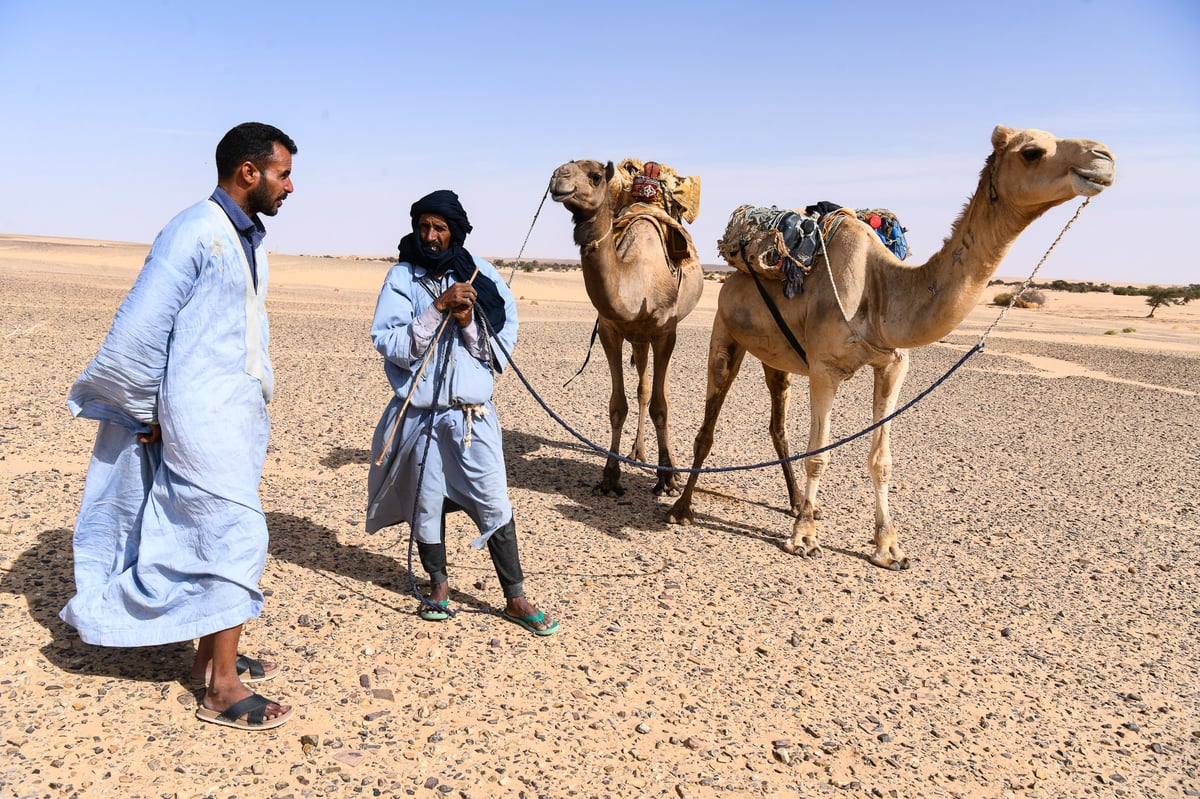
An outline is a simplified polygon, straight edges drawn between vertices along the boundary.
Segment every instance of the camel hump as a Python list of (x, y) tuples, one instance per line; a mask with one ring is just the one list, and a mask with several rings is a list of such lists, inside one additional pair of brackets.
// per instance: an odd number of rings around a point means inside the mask
[(671, 167), (660, 162), (625, 158), (615, 169), (609, 186), (614, 212), (618, 213), (628, 206), (638, 203), (661, 208), (678, 222), (693, 223), (699, 214), (701, 184), (699, 176), (682, 177)]

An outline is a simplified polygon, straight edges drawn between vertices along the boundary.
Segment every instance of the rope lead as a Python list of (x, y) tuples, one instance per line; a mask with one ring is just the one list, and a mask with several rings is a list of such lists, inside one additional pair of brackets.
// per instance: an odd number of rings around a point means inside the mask
[(753, 470), (772, 467), (814, 456), (837, 448), (868, 434), (893, 420), (926, 397), (942, 384), (972, 356), (984, 350), (986, 340), (1040, 270), (1053, 250), (1089, 203), (1091, 198), (1085, 198), (1075, 213), (1049, 247), (1007, 306), (1002, 309), (996, 319), (984, 332), (978, 341), (943, 375), (909, 401), (878, 421), (860, 431), (819, 448), (780, 459), (738, 466), (692, 468), (663, 466), (636, 460), (611, 452), (582, 435), (550, 408), (523, 374), (511, 355), (496, 338), (495, 343), (531, 395), (553, 420), (576, 439), (594, 451), (632, 467), (655, 472), (668, 472), (692, 474), (702, 474)]

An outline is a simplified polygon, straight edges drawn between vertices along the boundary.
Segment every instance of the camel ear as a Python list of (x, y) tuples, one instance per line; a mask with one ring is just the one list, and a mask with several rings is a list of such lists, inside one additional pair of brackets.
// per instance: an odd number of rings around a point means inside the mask
[(995, 150), (1003, 149), (1017, 132), (1016, 130), (1002, 125), (997, 125), (993, 132), (991, 140)]
[(607, 162), (605, 169), (606, 181), (607, 182), (611, 183), (615, 175), (615, 168), (611, 160)]

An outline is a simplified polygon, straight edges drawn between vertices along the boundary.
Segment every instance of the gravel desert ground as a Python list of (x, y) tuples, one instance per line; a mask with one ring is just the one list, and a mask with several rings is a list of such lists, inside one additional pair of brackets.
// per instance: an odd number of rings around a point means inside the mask
[[(578, 273), (517, 272), (511, 281), (523, 324), (515, 362), (537, 397), (511, 372), (496, 393), (529, 593), (562, 627), (541, 640), (500, 618), (501, 596), (488, 557), (466, 546), (473, 534), (461, 522), (449, 531), (454, 619), (436, 623), (418, 619), (407, 529), (363, 532), (369, 440), (389, 391), (367, 331), (387, 261), (272, 255), (269, 306), (277, 384), (271, 444), (261, 490), (271, 535), (264, 614), (248, 624), (242, 650), (281, 662), (284, 671), (263, 692), (297, 707), (297, 717), (276, 731), (247, 733), (198, 722), (185, 678), (193, 643), (129, 651), (85, 646), (57, 614), (72, 592), (71, 533), (96, 427), (67, 414), (66, 390), (94, 353), (144, 258), (146, 245), (0, 235), (0, 487), (2, 630), (0, 634), (0, 797), (613, 797), (1200, 797), (1200, 506), (1200, 307), (1172, 306), (1147, 319), (1144, 298), (1050, 292), (1044, 308), (1011, 310), (977, 355), (892, 425), (895, 472), (891, 504), (912, 568), (890, 573), (867, 562), (874, 519), (863, 438), (838, 449), (822, 486), (824, 557), (806, 560), (779, 548), (791, 525), (779, 467), (704, 474), (691, 527), (664, 524), (671, 500), (652, 495), (653, 474), (626, 468), (624, 497), (594, 496), (604, 459), (585, 442), (607, 443), (608, 376), (599, 351), (579, 377), (594, 319)], [(720, 285), (709, 281), (700, 307), (682, 325), (671, 381), (675, 459), (686, 467), (703, 410), (708, 330)], [(749, 357), (725, 405), (707, 467), (772, 462), (763, 371)], [(902, 403), (940, 379), (997, 317), (991, 289), (953, 336), (914, 352)], [(844, 385), (835, 409), (834, 436), (850, 435), (870, 423), (870, 375), (861, 373)], [(793, 452), (803, 451), (808, 425), (805, 381), (796, 379), (789, 423)]]

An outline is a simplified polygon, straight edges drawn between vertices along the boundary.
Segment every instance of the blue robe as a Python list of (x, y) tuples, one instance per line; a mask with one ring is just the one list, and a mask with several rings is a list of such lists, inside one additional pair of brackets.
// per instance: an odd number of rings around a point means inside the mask
[[(394, 393), (374, 433), (368, 484), (367, 533), (408, 521), (418, 542), (439, 543), (444, 497), (468, 513), (482, 534), (471, 545), (482, 549), (488, 537), (512, 519), (512, 506), (508, 495), (500, 425), (492, 401), (494, 370), (501, 373), (507, 364), (499, 348), (493, 348), (487, 363), (474, 356), (465, 344), (458, 323), (450, 318), (419, 381), (416, 377), (425, 354), (413, 348), (412, 321), (427, 309), (448, 282), (427, 291), (420, 283), (425, 269), (402, 262), (390, 269), (379, 296), (371, 331), (373, 345), (384, 357), (385, 371)], [(507, 322), (496, 338), (510, 354), (516, 343), (518, 326), (516, 302), (498, 271), (489, 262), (475, 258), (481, 276), (493, 279), (504, 302)], [(411, 391), (412, 398), (397, 428), (398, 413)]]
[[(59, 615), (88, 643), (109, 646), (145, 646), (190, 640), (236, 626), (260, 614), (263, 598), (258, 585), (265, 564), (268, 536), (258, 491), (270, 429), (266, 405), (273, 390), (265, 300), (268, 273), (265, 247), (257, 249), (257, 290), (239, 236), (223, 210), (212, 201), (203, 201), (180, 213), (160, 232), (132, 289), (122, 303), (99, 353), (74, 383), (67, 400), (72, 414), (101, 422), (73, 535), (76, 593)], [(152, 423), (161, 424), (162, 441), (144, 446), (135, 437)]]

